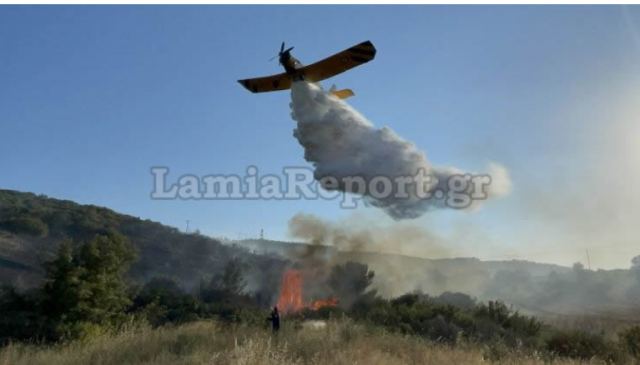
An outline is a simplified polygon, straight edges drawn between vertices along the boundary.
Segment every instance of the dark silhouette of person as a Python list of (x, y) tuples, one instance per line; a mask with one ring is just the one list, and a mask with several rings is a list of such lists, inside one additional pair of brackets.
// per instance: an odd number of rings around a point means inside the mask
[(274, 333), (278, 331), (280, 328), (280, 319), (277, 306), (274, 306), (269, 317), (266, 320), (271, 321), (272, 329)]

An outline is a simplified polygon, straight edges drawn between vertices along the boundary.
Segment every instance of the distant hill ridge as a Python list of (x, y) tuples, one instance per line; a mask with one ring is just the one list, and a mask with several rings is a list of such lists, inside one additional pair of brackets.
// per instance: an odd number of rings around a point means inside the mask
[[(525, 272), (533, 278), (543, 278), (552, 273), (566, 273), (572, 270), (568, 267), (552, 264), (539, 263), (521, 260), (497, 261), (483, 261), (477, 258), (469, 257), (431, 259), (391, 253), (340, 251), (330, 246), (321, 246), (320, 249), (327, 250), (323, 253), (331, 254), (336, 263), (355, 261), (366, 263), (377, 273), (375, 281), (382, 294), (389, 296), (393, 296), (416, 290), (420, 290), (429, 293), (440, 293), (446, 291), (458, 291), (473, 295), (481, 296), (489, 283), (496, 273), (501, 272), (520, 271)], [(288, 242), (259, 239), (245, 239), (233, 242), (256, 254), (279, 255), (284, 256), (304, 251), (306, 244), (297, 242)]]
[[(491, 271), (526, 267), (534, 276), (544, 276), (553, 271), (562, 272), (570, 270), (570, 268), (565, 266), (554, 264), (542, 263), (526, 260), (517, 259), (507, 260), (482, 260), (472, 257), (432, 258), (416, 257), (398, 253), (383, 253), (365, 250), (357, 252), (365, 256), (370, 255), (374, 256), (379, 255), (385, 257), (396, 257), (402, 259), (430, 262), (435, 264), (440, 263), (452, 263), (457, 262), (461, 264), (478, 263), (486, 266)], [(229, 242), (245, 248), (257, 254), (275, 254), (286, 255), (290, 250), (303, 249), (307, 244), (302, 242), (288, 241), (282, 241), (263, 239), (245, 239)], [(322, 246), (328, 251), (333, 251), (338, 252), (333, 246)], [(349, 254), (349, 251), (340, 251), (344, 254)]]

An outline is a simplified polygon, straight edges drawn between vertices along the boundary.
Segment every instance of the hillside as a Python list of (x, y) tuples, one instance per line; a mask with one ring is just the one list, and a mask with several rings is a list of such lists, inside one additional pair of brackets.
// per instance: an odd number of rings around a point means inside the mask
[(33, 286), (41, 279), (43, 272), (42, 263), (51, 258), (60, 242), (70, 239), (77, 243), (87, 240), (100, 233), (115, 231), (127, 237), (137, 250), (138, 257), (129, 274), (134, 281), (143, 282), (154, 276), (162, 276), (171, 277), (187, 287), (195, 285), (203, 278), (209, 277), (218, 270), (232, 257), (240, 256), (249, 263), (249, 268), (282, 267), (283, 260), (265, 256), (251, 254), (243, 249), (223, 244), (217, 240), (198, 234), (185, 234), (176, 229), (156, 222), (118, 213), (106, 208), (90, 205), (82, 205), (69, 201), (49, 198), (45, 196), (6, 190), (0, 190), (0, 282), (25, 287)]

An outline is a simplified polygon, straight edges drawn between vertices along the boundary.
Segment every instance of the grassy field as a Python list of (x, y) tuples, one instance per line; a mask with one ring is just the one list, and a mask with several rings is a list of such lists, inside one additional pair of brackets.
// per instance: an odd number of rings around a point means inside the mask
[[(284, 326), (278, 335), (272, 335), (266, 328), (242, 326), (232, 327), (204, 321), (176, 327), (153, 329), (144, 327), (132, 329), (116, 335), (103, 335), (87, 340), (49, 347), (30, 345), (10, 345), (0, 350), (0, 365), (39, 364), (159, 364), (324, 364), (476, 364), (494, 362), (510, 364), (534, 364), (551, 362), (533, 357), (501, 352), (498, 361), (495, 349), (479, 346), (468, 345), (453, 347), (428, 342), (416, 337), (394, 334), (344, 321), (330, 322), (326, 327), (318, 329), (301, 328), (290, 323)], [(565, 364), (580, 363), (576, 361), (556, 360), (550, 363)]]

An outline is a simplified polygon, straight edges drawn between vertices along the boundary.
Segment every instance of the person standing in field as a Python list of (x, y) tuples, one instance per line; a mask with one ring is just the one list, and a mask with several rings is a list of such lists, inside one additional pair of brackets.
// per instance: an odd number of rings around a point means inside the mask
[(266, 320), (271, 321), (272, 329), (272, 330), (275, 334), (280, 328), (280, 319), (277, 306), (274, 306), (269, 317)]

